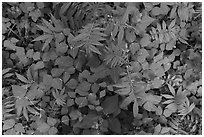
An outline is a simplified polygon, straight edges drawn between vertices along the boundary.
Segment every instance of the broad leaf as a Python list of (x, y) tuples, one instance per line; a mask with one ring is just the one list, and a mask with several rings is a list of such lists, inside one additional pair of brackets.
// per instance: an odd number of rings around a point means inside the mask
[(24, 97), (27, 91), (26, 90), (26, 89), (21, 86), (16, 85), (12, 85), (12, 89), (13, 93), (16, 98), (20, 98)]
[(51, 126), (54, 126), (57, 122), (57, 120), (51, 117), (48, 117), (47, 120), (47, 124)]
[(120, 121), (116, 118), (112, 118), (108, 119), (108, 125), (110, 126), (108, 126), (111, 131), (116, 133), (119, 134), (121, 133), (121, 126)]
[(109, 114), (111, 114), (115, 112), (118, 108), (118, 95), (113, 95), (115, 96), (106, 97), (106, 99), (102, 102), (101, 106), (103, 107), (103, 110), (106, 115)]
[(88, 101), (86, 97), (79, 97), (75, 99), (75, 103), (77, 104), (79, 108), (86, 106), (88, 103)]
[(68, 116), (67, 115), (63, 115), (65, 116), (62, 116), (61, 121), (63, 123), (66, 125), (69, 125), (69, 120), (70, 120)]
[(50, 127), (47, 123), (44, 122), (40, 124), (37, 128), (37, 130), (43, 133), (49, 132), (47, 131), (51, 128)]
[(7, 119), (9, 120), (4, 120), (3, 123), (4, 123), (3, 128), (3, 130), (7, 130), (11, 128), (15, 125), (15, 120), (13, 119)]

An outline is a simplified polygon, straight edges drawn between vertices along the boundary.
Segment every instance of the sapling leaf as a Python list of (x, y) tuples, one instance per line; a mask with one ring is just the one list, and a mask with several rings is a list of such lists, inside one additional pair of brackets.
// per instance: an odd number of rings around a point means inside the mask
[(11, 128), (15, 125), (15, 120), (13, 119), (7, 119), (9, 120), (4, 120), (3, 123), (4, 123), (3, 128), (3, 130), (7, 130)]
[(115, 96), (106, 97), (106, 99), (102, 102), (101, 106), (103, 107), (103, 112), (106, 114), (111, 114), (115, 112), (118, 108), (118, 95), (113, 95)]
[(66, 115), (64, 115), (63, 117), (62, 115), (61, 122), (67, 125), (69, 125), (69, 121), (70, 121), (69, 117)]
[(30, 83), (25, 77), (17, 73), (15, 73), (18, 79), (25, 83)]
[(16, 98), (20, 98), (24, 97), (27, 91), (26, 90), (26, 89), (20, 86), (16, 85), (12, 85), (12, 89), (13, 93)]
[(47, 123), (44, 122), (40, 124), (37, 128), (37, 130), (43, 133), (47, 133), (45, 132), (49, 131), (50, 127)]

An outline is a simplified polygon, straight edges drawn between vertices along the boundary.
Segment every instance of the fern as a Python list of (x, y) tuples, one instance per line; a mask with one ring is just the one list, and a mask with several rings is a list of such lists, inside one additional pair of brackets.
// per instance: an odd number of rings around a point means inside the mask
[(42, 49), (43, 50), (45, 49), (56, 36), (58, 34), (63, 34), (61, 33), (64, 29), (64, 28), (61, 21), (56, 19), (51, 13), (51, 22), (46, 21), (48, 20), (42, 19), (43, 23), (43, 26), (39, 25), (35, 25), (44, 32), (44, 34), (39, 36), (32, 41), (45, 41), (43, 46)]
[(112, 69), (112, 67), (121, 66), (127, 62), (126, 59), (127, 57), (124, 50), (118, 46), (117, 46), (112, 43), (111, 43), (110, 47), (105, 47), (108, 48), (104, 51), (106, 52), (105, 59), (103, 59), (107, 62), (105, 63), (108, 64), (110, 63), (111, 67)]
[[(3, 119), (6, 119), (14, 116), (16, 115), (11, 112), (14, 111), (15, 111), (15, 100), (11, 98), (14, 98), (12, 97), (8, 97), (2, 100), (2, 111)], [(5, 90), (4, 88), (3, 90)]]
[(118, 89), (113, 92), (115, 92), (120, 95), (125, 96), (125, 98), (122, 103), (120, 107), (122, 108), (126, 108), (131, 102), (134, 102), (133, 107), (133, 113), (135, 118), (138, 114), (138, 106), (144, 103), (145, 98), (146, 94), (145, 91), (149, 90), (148, 89), (148, 84), (140, 80), (141, 79), (141, 75), (138, 73), (130, 73), (129, 67), (127, 67), (127, 73), (125, 73), (123, 78), (121, 78), (121, 82), (114, 85), (112, 85)]
[(152, 29), (152, 31), (150, 31), (152, 38), (152, 39), (157, 40), (161, 43), (167, 43), (171, 41), (169, 40), (174, 40), (175, 42), (176, 38), (177, 31), (176, 28), (176, 23), (175, 25), (176, 19), (174, 19), (170, 24), (168, 27), (168, 29), (166, 24), (163, 20), (162, 25), (158, 23), (157, 22), (157, 26), (156, 30), (153, 26)]
[(87, 54), (88, 52), (88, 54), (93, 52), (94, 53), (101, 55), (101, 53), (98, 48), (97, 46), (103, 46), (105, 45), (100, 42), (107, 39), (104, 38), (107, 36), (107, 35), (103, 33), (105, 30), (104, 28), (97, 27), (99, 24), (90, 23), (83, 27), (84, 28), (79, 31), (80, 34), (74, 37), (71, 41), (71, 42), (74, 46), (74, 48), (81, 48), (79, 47), (85, 48), (86, 52)]

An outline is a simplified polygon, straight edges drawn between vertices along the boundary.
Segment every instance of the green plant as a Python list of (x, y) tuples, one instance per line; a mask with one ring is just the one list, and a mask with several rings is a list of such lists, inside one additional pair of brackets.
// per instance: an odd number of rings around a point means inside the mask
[(4, 2), (2, 6), (2, 83), (2, 99), (3, 127), (2, 134), (27, 134), (31, 135), (42, 134), (64, 134), (103, 134), (107, 135), (114, 134), (201, 134), (202, 104), (202, 41), (201, 34), (202, 17), (201, 10), (202, 3), (195, 2), (84, 2)]

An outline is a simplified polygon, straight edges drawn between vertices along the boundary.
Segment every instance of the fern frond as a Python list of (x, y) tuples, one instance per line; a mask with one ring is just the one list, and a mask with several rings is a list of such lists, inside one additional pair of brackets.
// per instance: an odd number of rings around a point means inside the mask
[(71, 43), (73, 43), (74, 47), (80, 48), (79, 47), (85, 48), (86, 52), (89, 53), (93, 52), (98, 54), (102, 54), (101, 53), (97, 47), (97, 46), (101, 46), (105, 45), (100, 42), (106, 39), (104, 37), (108, 36), (102, 32), (106, 31), (104, 30), (106, 29), (98, 27), (98, 24), (90, 23), (88, 24), (82, 28), (79, 32), (80, 34), (75, 37), (71, 40)]
[(110, 49), (108, 46), (107, 49), (104, 51), (106, 52), (106, 56), (104, 60), (105, 60), (107, 65), (108, 64), (110, 63), (111, 64), (111, 68), (114, 67), (116, 67), (118, 64), (118, 66), (122, 66), (125, 62), (125, 59), (124, 52), (121, 47), (115, 46), (112, 42)]

